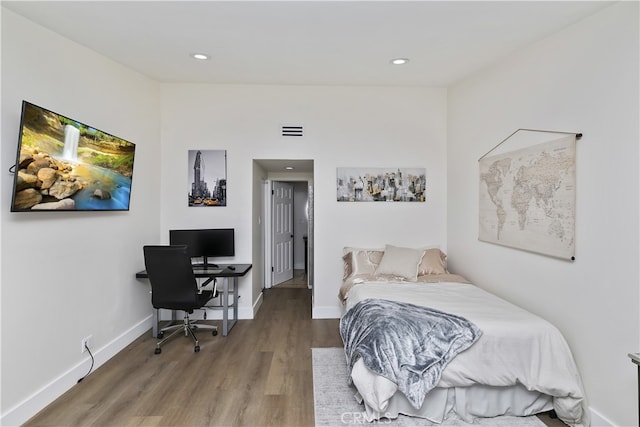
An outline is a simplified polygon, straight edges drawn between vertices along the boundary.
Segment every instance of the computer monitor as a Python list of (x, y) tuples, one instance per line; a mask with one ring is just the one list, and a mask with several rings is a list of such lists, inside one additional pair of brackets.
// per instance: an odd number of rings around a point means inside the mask
[(189, 255), (193, 258), (197, 258), (202, 257), (204, 266), (211, 266), (216, 265), (209, 262), (208, 258), (227, 257), (231, 257), (235, 255), (234, 229), (226, 228), (228, 229), (194, 229), (170, 230), (170, 245), (187, 245)]
[(170, 242), (171, 245), (186, 245), (188, 252), (189, 256), (193, 258), (202, 256), (200, 246), (199, 237), (195, 230), (169, 230)]

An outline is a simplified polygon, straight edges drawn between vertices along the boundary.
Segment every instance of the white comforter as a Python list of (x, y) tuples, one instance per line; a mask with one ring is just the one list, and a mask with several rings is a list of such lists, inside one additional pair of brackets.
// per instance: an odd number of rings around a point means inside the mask
[[(536, 391), (553, 396), (553, 406), (560, 419), (572, 426), (589, 426), (588, 410), (580, 376), (568, 345), (559, 331), (547, 321), (473, 285), (464, 283), (410, 283), (368, 282), (353, 286), (346, 295), (346, 310), (365, 298), (378, 298), (413, 303), (461, 316), (474, 323), (483, 331), (482, 337), (470, 348), (453, 359), (443, 372), (438, 387), (442, 388), (470, 386), (476, 384), (495, 386), (510, 386), (521, 384), (529, 390)], [(353, 383), (384, 384), (383, 388), (374, 392), (360, 390), (361, 394), (376, 394), (379, 400), (389, 399), (395, 392), (395, 387), (389, 387), (389, 381), (359, 380)], [(362, 365), (359, 372), (362, 376)]]

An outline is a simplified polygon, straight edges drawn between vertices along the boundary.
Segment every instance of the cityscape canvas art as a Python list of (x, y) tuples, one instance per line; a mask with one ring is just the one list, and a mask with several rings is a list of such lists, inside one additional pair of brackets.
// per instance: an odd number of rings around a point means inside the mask
[(188, 196), (188, 205), (191, 207), (207, 207), (226, 206), (227, 202), (226, 156), (226, 150), (189, 150), (188, 154), (189, 176), (190, 186)]
[(337, 168), (337, 201), (342, 202), (424, 202), (426, 198), (426, 168), (363, 168), (347, 167), (345, 168)]

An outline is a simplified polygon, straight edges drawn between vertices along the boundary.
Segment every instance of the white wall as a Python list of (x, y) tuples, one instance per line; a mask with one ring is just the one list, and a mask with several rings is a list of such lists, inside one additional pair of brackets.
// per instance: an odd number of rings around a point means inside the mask
[[(342, 246), (380, 247), (386, 243), (411, 246), (438, 244), (448, 251), (451, 269), (552, 321), (565, 333), (582, 371), (592, 409), (613, 423), (624, 426), (636, 423), (635, 370), (625, 353), (639, 350), (638, 287), (638, 3), (625, 3), (606, 10), (553, 37), (524, 50), (451, 90), (449, 109), (445, 88), (394, 88), (157, 84), (2, 8), (2, 163), (7, 169), (15, 157), (20, 101), (26, 99), (138, 143), (130, 213), (77, 214), (57, 213), (34, 215), (8, 213), (12, 176), (4, 172), (0, 205), (2, 272), (2, 425), (20, 424), (83, 375), (89, 360), (78, 351), (81, 338), (93, 333), (99, 364), (149, 326), (150, 304), (146, 284), (134, 279), (133, 273), (142, 267), (142, 244), (168, 241), (168, 229), (176, 227), (234, 227), (237, 231), (237, 262), (253, 262), (256, 267), (241, 284), (241, 316), (252, 317), (260, 303), (261, 277), (259, 210), (262, 180), (268, 175), (252, 159), (314, 159), (315, 247), (315, 282), (313, 315), (317, 318), (338, 316), (337, 292), (342, 274)], [(477, 159), (499, 141), (519, 127), (581, 131), (585, 136), (578, 144), (578, 198), (577, 259), (573, 264), (477, 241)], [(427, 167), (428, 197), (427, 203), (337, 203), (336, 198), (336, 167)], [(229, 207), (195, 210), (186, 206), (187, 149), (228, 149)], [(304, 124), (306, 137), (292, 141), (279, 136), (281, 124)]]
[[(173, 227), (232, 227), (236, 229), (236, 262), (252, 262), (252, 237), (261, 231), (252, 210), (256, 198), (252, 193), (253, 159), (314, 159), (315, 217), (315, 259), (314, 318), (337, 317), (341, 311), (337, 297), (342, 275), (342, 246), (382, 246), (386, 243), (415, 246), (433, 244), (445, 245), (446, 223), (445, 165), (446, 143), (446, 89), (406, 88), (272, 86), (176, 84), (162, 84), (162, 154), (163, 164), (161, 224), (163, 232)], [(336, 198), (336, 168), (345, 166), (370, 167), (426, 167), (429, 199), (424, 203), (337, 203)], [(186, 154), (189, 149), (227, 149), (228, 206), (223, 208), (197, 209), (186, 207), (185, 192), (188, 187)], [(240, 284), (240, 316), (251, 316), (251, 307), (259, 298), (261, 275), (255, 269)], [(293, 140), (279, 136), (282, 124), (303, 124), (306, 136)]]
[[(638, 425), (636, 368), (627, 357), (627, 353), (640, 351), (638, 222), (639, 98), (639, 61), (638, 2), (624, 2), (608, 8), (549, 38), (520, 51), (485, 71), (451, 88), (449, 93), (448, 188), (448, 252), (451, 269), (468, 276), (478, 284), (550, 320), (564, 333), (579, 365), (596, 425)], [(478, 158), (518, 128), (583, 132), (584, 137), (577, 143), (577, 187), (576, 262), (567, 262), (478, 241)]]
[[(159, 178), (162, 165), (159, 150), (159, 88), (155, 83), (2, 8), (2, 98), (1, 195), (0, 199), (2, 267), (1, 276), (2, 404), (0, 425), (19, 425), (74, 384), (90, 367), (89, 357), (80, 351), (82, 338), (93, 334), (96, 367), (150, 327), (151, 308), (147, 284), (135, 279), (134, 273), (143, 268), (142, 243), (158, 240), (159, 228)], [(23, 99), (94, 126), (137, 144), (129, 212), (78, 213), (60, 212), (38, 213), (9, 213), (13, 176), (7, 171), (15, 160), (19, 129), (21, 103)]]

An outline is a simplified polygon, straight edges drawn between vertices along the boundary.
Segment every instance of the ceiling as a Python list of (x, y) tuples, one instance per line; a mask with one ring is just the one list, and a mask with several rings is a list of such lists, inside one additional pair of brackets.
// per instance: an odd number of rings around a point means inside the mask
[[(157, 81), (232, 84), (435, 86), (445, 88), (527, 45), (541, 39), (611, 4), (603, 1), (329, 1), (2, 1), (2, 6)], [(189, 56), (197, 51), (211, 55), (210, 60), (196, 61)], [(410, 62), (401, 66), (390, 65), (390, 59), (398, 57), (410, 58)]]
[[(447, 87), (477, 72), (526, 45), (533, 43), (611, 4), (603, 1), (250, 1), (1, 1), (2, 6), (71, 40), (159, 82), (230, 84), (387, 86), (416, 86)], [(257, 160), (267, 171), (282, 172), (285, 166), (295, 166), (294, 173), (313, 171), (312, 160)], [(207, 53), (211, 59), (197, 62), (189, 56), (197, 52)], [(406, 65), (392, 66), (389, 60), (399, 57), (410, 59)]]

